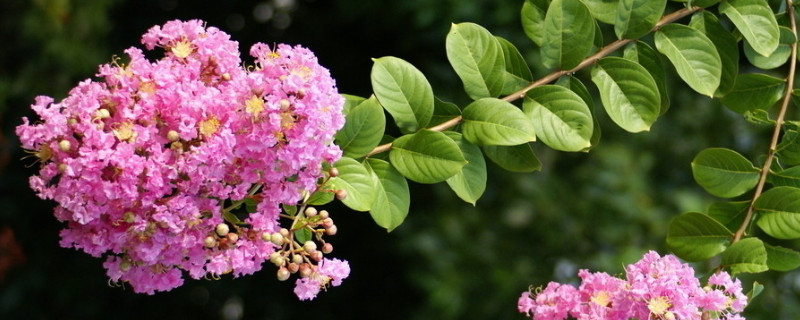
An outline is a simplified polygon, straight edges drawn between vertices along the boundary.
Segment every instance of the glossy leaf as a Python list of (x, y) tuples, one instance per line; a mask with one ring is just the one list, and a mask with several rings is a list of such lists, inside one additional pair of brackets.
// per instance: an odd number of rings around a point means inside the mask
[(695, 212), (687, 212), (673, 219), (669, 225), (667, 237), (667, 244), (670, 250), (682, 259), (689, 261), (699, 261), (708, 259), (724, 251), (730, 243), (732, 235), (731, 231), (717, 221), (704, 214)]
[(722, 96), (732, 89), (736, 80), (739, 70), (739, 55), (738, 40), (726, 29), (722, 25), (716, 15), (704, 10), (693, 15), (689, 25), (693, 28), (699, 30), (711, 40), (715, 47), (718, 54), (719, 54), (722, 68), (719, 86), (714, 96)]
[(777, 147), (776, 153), (782, 164), (791, 166), (800, 165), (800, 134), (797, 130), (789, 129), (784, 134), (779, 145)]
[(541, 61), (546, 67), (564, 70), (574, 69), (590, 52), (595, 36), (595, 23), (588, 8), (581, 1), (571, 0), (553, 0), (550, 5), (545, 16), (544, 27), (544, 41), (541, 47)]
[(722, 224), (730, 230), (737, 230), (744, 220), (749, 205), (749, 201), (737, 201), (735, 202), (718, 202), (711, 205), (707, 211), (707, 215)]
[(718, 197), (729, 198), (738, 196), (750, 190), (756, 185), (758, 178), (759, 170), (753, 166), (751, 162), (736, 152), (732, 150), (721, 148), (710, 148), (702, 151), (695, 157), (691, 165), (694, 178), (700, 186), (710, 193)]
[(516, 47), (506, 39), (500, 37), (496, 37), (502, 48), (503, 52), (506, 70), (505, 81), (502, 93), (500, 94), (511, 94), (527, 86), (532, 80), (532, 74), (526, 62)]
[(424, 127), (428, 124), (433, 113), (434, 102), (432, 88), (423, 74), (411, 64), (401, 59), (393, 57), (375, 58), (371, 74), (372, 87), (379, 102), (393, 117), (398, 127), (404, 132), (414, 132)]
[(466, 202), (475, 205), (477, 201), (483, 194), (486, 188), (487, 176), (486, 164), (480, 148), (464, 139), (461, 134), (454, 132), (445, 132), (445, 134), (457, 143), (468, 163), (461, 168), (460, 172), (451, 177), (446, 180), (447, 183), (457, 196)]
[(675, 24), (670, 24), (660, 28), (655, 34), (654, 39), (657, 50), (666, 56), (674, 66), (681, 79), (697, 92), (712, 97), (721, 82), (721, 59), (713, 43), (701, 31), (683, 25)]
[(347, 196), (342, 201), (345, 205), (354, 210), (359, 211), (369, 211), (374, 199), (374, 187), (371, 175), (361, 163), (351, 158), (343, 157), (333, 165), (339, 172), (338, 176), (330, 179), (330, 186), (337, 190), (342, 188), (347, 192)]
[(540, 1), (526, 0), (523, 4), (521, 11), (521, 20), (523, 29), (528, 38), (532, 40), (536, 45), (541, 46), (544, 39), (544, 19), (547, 8), (547, 3), (535, 3)]
[(765, 244), (767, 255), (767, 266), (772, 270), (785, 272), (786, 271), (790, 271), (800, 267), (800, 252), (790, 249), (778, 246), (773, 246)]
[(617, 9), (617, 16), (614, 24), (616, 36), (620, 39), (636, 39), (649, 33), (659, 20), (663, 14), (666, 6), (667, 0), (620, 0)]
[(766, 110), (781, 99), (785, 86), (784, 80), (763, 74), (753, 73), (739, 75), (733, 88), (721, 100), (728, 108), (738, 113), (762, 109)]
[(761, 0), (728, 0), (722, 2), (719, 7), (719, 12), (728, 17), (737, 28), (741, 34), (757, 53), (763, 56), (770, 56), (779, 45), (780, 34), (777, 22), (771, 9), (765, 1)]
[(462, 132), (466, 140), (478, 145), (516, 145), (535, 140), (534, 128), (529, 119), (522, 111), (510, 103), (496, 98), (484, 98), (475, 101), (464, 108), (462, 115)]
[(604, 108), (614, 122), (622, 128), (630, 132), (648, 131), (650, 127), (656, 120), (659, 114), (661, 106), (661, 101), (657, 86), (651, 75), (640, 65), (632, 61), (616, 57), (607, 57), (597, 61), (596, 65), (591, 72), (593, 82), (597, 85)]
[(416, 133), (402, 136), (394, 140), (389, 156), (390, 162), (403, 176), (420, 183), (434, 183), (443, 181), (459, 172), (466, 163), (464, 156), (457, 144), (443, 133), (424, 129)]
[[(329, 203), (333, 201), (335, 196), (333, 192), (327, 191), (321, 191), (319, 190), (311, 194), (307, 202), (310, 205), (318, 206), (323, 205)], [(319, 189), (330, 189), (330, 182)]]
[(640, 41), (636, 41), (625, 47), (624, 54), (624, 58), (636, 62), (642, 66), (650, 73), (657, 86), (661, 100), (659, 115), (663, 115), (669, 109), (669, 95), (666, 86), (666, 74), (658, 52), (644, 42)]
[(386, 121), (383, 109), (374, 96), (368, 99), (363, 101), (356, 106), (351, 108), (347, 115), (344, 127), (336, 133), (336, 144), (342, 149), (344, 157), (359, 158), (364, 156), (377, 146), (385, 130), (385, 125)]
[(757, 238), (745, 238), (731, 245), (722, 253), (722, 265), (728, 267), (733, 275), (741, 273), (756, 273), (763, 272), (768, 270), (767, 261), (767, 252), (763, 242)]
[(601, 127), (599, 122), (594, 113), (594, 102), (591, 95), (585, 85), (578, 79), (570, 75), (560, 77), (557, 81), (556, 85), (562, 86), (570, 90), (578, 95), (590, 109), (592, 115), (593, 125), (593, 130), (589, 148), (582, 150), (586, 151), (599, 144), (601, 136)]
[(343, 114), (348, 114), (350, 109), (351, 108), (356, 106), (365, 100), (367, 100), (365, 98), (358, 96), (346, 94), (341, 94), (345, 101), (343, 108)]
[(767, 70), (779, 67), (785, 64), (791, 55), (791, 45), (797, 41), (796, 37), (790, 29), (785, 27), (779, 27), (780, 32), (779, 45), (769, 56), (765, 56), (758, 54), (752, 46), (747, 42), (745, 42), (744, 51), (746, 57), (753, 65), (761, 69)]
[(768, 178), (768, 182), (775, 186), (788, 186), (798, 188), (800, 188), (800, 166), (794, 166), (778, 172), (771, 172)]
[(756, 211), (759, 215), (756, 222), (759, 228), (772, 237), (780, 239), (795, 239), (800, 238), (800, 189), (798, 188), (781, 186), (770, 189), (765, 192), (756, 200), (755, 205)]
[(375, 222), (380, 226), (390, 231), (402, 224), (408, 214), (410, 203), (410, 195), (408, 183), (404, 177), (389, 163), (382, 160), (369, 158), (365, 162), (365, 167), (371, 172), (375, 186), (375, 198), (371, 206), (370, 214)]
[(523, 103), (525, 113), (530, 116), (538, 138), (551, 148), (564, 151), (580, 151), (590, 147), (594, 124), (590, 110), (583, 99), (571, 90), (558, 85), (545, 85), (533, 89), (528, 92)]
[(451, 29), (446, 38), (446, 52), (448, 60), (463, 83), (466, 92), (474, 100), (486, 97), (495, 97), (501, 94), (505, 81), (506, 70), (502, 47), (498, 40), (486, 29), (476, 24), (470, 23), (452, 24)]
[(616, 21), (617, 15), (616, 11), (619, 6), (620, 0), (582, 0), (591, 13), (593, 17), (599, 21), (609, 24), (613, 25)]
[(447, 121), (449, 121), (461, 115), (461, 111), (458, 106), (452, 103), (443, 101), (435, 97), (434, 106), (434, 113), (429, 124), (429, 127), (435, 126)]
[(485, 146), (482, 148), (486, 156), (497, 165), (506, 170), (513, 172), (531, 172), (541, 170), (542, 165), (541, 163), (534, 153), (529, 143), (525, 143), (517, 146)]

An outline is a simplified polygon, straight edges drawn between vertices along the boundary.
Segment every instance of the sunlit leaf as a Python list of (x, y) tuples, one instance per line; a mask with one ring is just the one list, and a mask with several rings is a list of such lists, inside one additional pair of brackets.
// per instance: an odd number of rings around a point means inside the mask
[(727, 247), (731, 240), (732, 232), (717, 221), (704, 214), (695, 212), (687, 212), (673, 219), (669, 226), (667, 237), (667, 244), (671, 251), (681, 258), (688, 261), (699, 261), (708, 259), (724, 251)]
[(665, 0), (620, 0), (617, 9), (617, 17), (614, 24), (616, 36), (620, 39), (636, 39), (648, 33), (656, 24), (664, 13), (667, 1)]
[(575, 67), (590, 53), (595, 35), (595, 23), (588, 8), (581, 1), (569, 0), (553, 0), (550, 5), (545, 16), (544, 26), (545, 30), (544, 39), (541, 48), (541, 61), (546, 67), (567, 70)]
[(466, 163), (464, 156), (457, 144), (443, 133), (424, 129), (416, 133), (402, 136), (394, 140), (389, 156), (390, 162), (402, 175), (414, 181), (422, 183), (434, 183), (443, 181), (459, 172)]
[(642, 66), (650, 73), (657, 86), (661, 100), (661, 107), (659, 113), (661, 116), (669, 109), (669, 94), (667, 93), (666, 80), (666, 74), (658, 52), (644, 42), (640, 41), (636, 41), (625, 47), (624, 54), (624, 58), (636, 62)]
[(373, 148), (377, 146), (385, 130), (385, 123), (386, 121), (383, 109), (374, 96), (368, 99), (363, 101), (355, 107), (351, 107), (350, 111), (346, 116), (345, 126), (337, 132), (335, 143), (342, 149), (344, 157), (359, 158), (370, 152)]
[(523, 29), (525, 33), (536, 45), (541, 46), (544, 39), (544, 19), (548, 5), (545, 1), (540, 1), (526, 0), (523, 4), (521, 11), (521, 20)]
[(722, 25), (716, 15), (704, 10), (693, 15), (689, 25), (693, 28), (698, 29), (712, 41), (720, 58), (722, 68), (719, 86), (714, 96), (722, 96), (732, 89), (736, 80), (739, 70), (739, 52), (737, 39), (726, 29)]
[(590, 147), (594, 124), (590, 110), (583, 99), (572, 91), (562, 86), (550, 85), (545, 85), (529, 90), (523, 103), (525, 112), (530, 116), (537, 135), (542, 141), (553, 149), (565, 151), (580, 151)]
[(486, 188), (487, 176), (486, 164), (480, 148), (473, 144), (462, 138), (461, 134), (454, 132), (445, 132), (445, 134), (456, 142), (463, 153), (467, 163), (461, 168), (460, 172), (446, 180), (447, 183), (457, 196), (466, 202), (475, 205), (477, 201), (483, 194)]
[(613, 25), (617, 19), (617, 15), (616, 11), (619, 6), (620, 0), (582, 0), (589, 10), (594, 18), (602, 22)]
[(721, 100), (728, 108), (738, 113), (743, 113), (747, 111), (762, 109), (766, 110), (781, 99), (785, 87), (785, 83), (783, 79), (772, 77), (764, 74), (752, 73), (748, 73), (739, 75), (734, 86)]
[(365, 162), (365, 166), (372, 174), (375, 185), (375, 198), (371, 206), (370, 214), (375, 222), (380, 226), (390, 231), (402, 224), (408, 214), (410, 203), (410, 195), (408, 183), (404, 177), (389, 163), (382, 160), (369, 158)]
[(755, 205), (756, 211), (759, 215), (756, 222), (759, 228), (772, 237), (780, 239), (795, 239), (800, 238), (800, 188), (781, 186), (770, 189), (765, 192), (756, 200)]
[(722, 265), (728, 267), (733, 275), (741, 273), (756, 273), (763, 272), (768, 270), (767, 261), (767, 252), (763, 242), (757, 238), (745, 238), (731, 245), (722, 253)]
[(597, 61), (596, 65), (592, 70), (592, 81), (597, 85), (604, 108), (612, 120), (622, 128), (630, 132), (647, 131), (656, 120), (659, 114), (661, 106), (661, 101), (657, 86), (651, 75), (640, 65), (632, 61), (616, 57), (607, 57)]
[(722, 68), (721, 59), (712, 41), (698, 30), (690, 27), (673, 23), (662, 27), (655, 34), (654, 39), (657, 50), (666, 56), (674, 66), (679, 76), (693, 89), (699, 93), (712, 97), (720, 83)]
[(500, 37), (496, 37), (502, 48), (504, 56), (506, 70), (505, 81), (502, 94), (511, 94), (527, 86), (532, 80), (532, 74), (526, 62), (516, 47), (506, 39)]
[(372, 87), (379, 102), (393, 117), (398, 127), (405, 132), (414, 132), (424, 127), (428, 124), (433, 113), (434, 102), (432, 89), (424, 75), (410, 63), (395, 57), (385, 57), (375, 59), (371, 74)]
[(338, 176), (330, 179), (330, 185), (336, 189), (343, 189), (347, 192), (347, 196), (342, 201), (345, 205), (354, 210), (359, 211), (368, 211), (374, 199), (374, 187), (371, 175), (361, 163), (351, 158), (343, 157), (333, 165), (339, 172)]
[(692, 163), (692, 171), (694, 178), (700, 186), (710, 193), (718, 197), (729, 198), (738, 196), (750, 190), (756, 185), (758, 178), (759, 170), (753, 166), (751, 162), (736, 152), (732, 150), (721, 148), (709, 148), (700, 152), (694, 159)]
[(754, 48), (747, 42), (745, 42), (744, 49), (745, 57), (755, 66), (761, 69), (767, 70), (779, 67), (785, 64), (791, 55), (791, 45), (797, 41), (796, 37), (790, 29), (785, 27), (780, 27), (780, 38), (778, 47), (768, 56), (764, 56), (756, 52)]
[(440, 124), (444, 122), (449, 121), (461, 115), (461, 111), (458, 106), (452, 103), (443, 101), (435, 97), (434, 106), (434, 113), (429, 124), (429, 128)]
[(780, 33), (779, 28), (773, 12), (767, 3), (762, 0), (728, 0), (720, 3), (719, 9), (720, 13), (726, 15), (756, 52), (763, 56), (770, 56), (779, 45)]
[(462, 132), (466, 140), (478, 145), (516, 145), (535, 140), (534, 128), (529, 119), (521, 110), (510, 103), (496, 98), (485, 98), (477, 100), (465, 107), (462, 113)]
[(448, 60), (463, 83), (465, 91), (474, 100), (486, 97), (496, 97), (502, 93), (505, 80), (506, 69), (502, 47), (498, 40), (486, 29), (476, 24), (470, 23), (453, 24), (446, 38), (446, 51)]

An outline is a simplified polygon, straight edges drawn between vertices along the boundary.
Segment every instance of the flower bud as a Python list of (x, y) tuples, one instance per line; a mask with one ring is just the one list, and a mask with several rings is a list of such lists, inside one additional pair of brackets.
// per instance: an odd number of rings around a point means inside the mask
[(273, 252), (270, 256), (270, 262), (274, 264), (279, 267), (280, 267), (284, 264), (285, 260), (285, 258), (278, 252)]
[(335, 224), (328, 228), (326, 228), (325, 233), (332, 236), (336, 234), (337, 232), (337, 227)]
[(64, 173), (68, 168), (67, 164), (61, 163), (58, 165), (58, 169), (59, 173)]
[(315, 252), (317, 250), (317, 246), (316, 243), (310, 240), (304, 243), (303, 247), (306, 252), (311, 253)]
[(108, 118), (110, 117), (110, 113), (108, 109), (102, 108), (100, 109), (98, 109), (95, 113), (95, 118), (102, 119)]
[(276, 232), (271, 235), (271, 242), (276, 245), (278, 246), (282, 246), (284, 242), (284, 238), (281, 234)]
[(289, 232), (288, 229), (284, 228), (282, 228), (280, 229), (280, 233), (283, 237), (287, 237), (289, 236)]
[(331, 253), (333, 249), (333, 247), (331, 243), (325, 243), (324, 245), (323, 243), (322, 250), (321, 248), (322, 253), (327, 254)]
[(268, 232), (263, 232), (261, 236), (262, 240), (266, 242), (271, 242), (271, 234)]
[(167, 139), (172, 142), (178, 141), (180, 138), (180, 136), (178, 132), (174, 130), (170, 130), (167, 134)]
[(300, 255), (294, 254), (296, 255), (292, 255), (292, 262), (298, 264), (302, 263), (303, 261), (303, 257)]
[(305, 216), (307, 217), (311, 217), (316, 216), (318, 212), (316, 208), (312, 207), (307, 207), (305, 211)]
[(335, 195), (336, 199), (341, 201), (345, 199), (347, 196), (348, 195), (346, 190), (344, 189), (340, 189), (335, 191)]
[(285, 110), (289, 108), (291, 104), (289, 100), (285, 99), (281, 99), (279, 102), (281, 110)]
[(287, 267), (288, 269), (291, 273), (295, 273), (298, 272), (299, 268), (299, 264), (292, 262), (293, 263), (289, 263)]
[(68, 140), (60, 140), (58, 144), (61, 151), (66, 152), (70, 150), (71, 146), (71, 142)]
[(283, 281), (287, 280), (290, 276), (291, 275), (288, 269), (284, 267), (281, 267), (277, 272), (277, 278), (279, 281)]
[(310, 252), (310, 257), (315, 261), (319, 261), (322, 259), (323, 255), (324, 254), (320, 251), (315, 251), (311, 253)]
[(331, 168), (329, 171), (330, 178), (331, 177), (338, 177), (339, 175), (339, 170), (336, 168)]
[(322, 225), (325, 229), (329, 228), (335, 224), (331, 218), (326, 218), (322, 220)]
[(300, 276), (303, 278), (305, 278), (311, 275), (312, 271), (312, 270), (308, 263), (304, 263), (300, 265), (299, 270)]
[(215, 229), (216, 234), (222, 237), (227, 235), (228, 234), (230, 230), (228, 225), (224, 223), (221, 223), (217, 225)]
[(321, 219), (325, 219), (329, 217), (329, 212), (326, 210), (321, 210), (319, 213), (319, 215)]
[(228, 233), (226, 236), (230, 243), (232, 244), (237, 242), (239, 238), (238, 234), (236, 233)]
[(218, 242), (216, 238), (212, 236), (209, 236), (204, 239), (204, 245), (209, 248), (211, 248), (216, 247)]

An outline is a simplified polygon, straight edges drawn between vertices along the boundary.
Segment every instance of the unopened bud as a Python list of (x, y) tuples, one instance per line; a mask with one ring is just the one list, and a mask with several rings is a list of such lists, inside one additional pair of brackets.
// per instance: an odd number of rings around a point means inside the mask
[(347, 196), (348, 195), (346, 190), (344, 189), (340, 189), (335, 191), (335, 195), (336, 199), (341, 201), (345, 199)]
[(333, 249), (333, 247), (331, 243), (325, 243), (322, 247), (321, 251), (323, 252), (321, 253), (327, 254), (331, 253)]
[(289, 100), (285, 99), (281, 99), (279, 102), (280, 106), (282, 110), (285, 110), (289, 108), (291, 104)]
[(66, 164), (62, 163), (61, 162), (58, 166), (58, 170), (60, 173), (64, 173), (68, 168), (68, 166)]
[(206, 247), (211, 248), (216, 247), (217, 243), (218, 243), (216, 238), (212, 236), (209, 236), (204, 239), (204, 244)]
[(335, 224), (325, 230), (325, 233), (332, 236), (336, 234), (337, 232), (337, 227)]
[(300, 255), (292, 255), (292, 262), (298, 264), (302, 263), (303, 261), (303, 257)]
[(287, 267), (288, 269), (291, 273), (295, 273), (298, 272), (299, 268), (299, 264), (297, 263), (291, 262), (293, 263), (289, 263)]
[(304, 263), (300, 265), (299, 270), (300, 276), (303, 278), (305, 278), (311, 275), (312, 271), (312, 270), (308, 263)]
[(283, 267), (281, 267), (277, 272), (277, 278), (279, 281), (283, 281), (287, 280), (290, 276), (291, 274), (287, 268)]
[(307, 217), (311, 217), (316, 216), (318, 212), (316, 208), (312, 207), (308, 207), (305, 211), (305, 216)]
[(276, 232), (271, 235), (271, 242), (276, 245), (278, 246), (282, 246), (284, 242), (284, 238), (281, 234)]
[(227, 81), (231, 79), (231, 75), (228, 73), (223, 73), (221, 77), (223, 80)]
[(310, 252), (310, 257), (315, 261), (319, 261), (322, 259), (323, 255), (324, 254), (320, 251), (315, 251), (311, 253)]
[(215, 228), (215, 230), (216, 234), (222, 237), (222, 236), (226, 236), (229, 232), (230, 230), (228, 225), (224, 223), (219, 223)]
[(280, 233), (283, 237), (287, 237), (289, 236), (289, 232), (288, 229), (284, 228), (282, 228), (280, 229)]
[(61, 151), (66, 152), (70, 150), (71, 146), (71, 142), (68, 140), (60, 140), (58, 144)]
[(304, 243), (303, 247), (306, 252), (311, 253), (315, 252), (317, 250), (317, 246), (316, 243), (310, 240)]
[(239, 238), (238, 234), (236, 233), (228, 233), (226, 236), (230, 243), (232, 244), (237, 242)]
[(167, 139), (172, 142), (178, 141), (180, 138), (180, 136), (178, 132), (174, 130), (170, 130), (167, 134)]
[(331, 218), (326, 218), (322, 220), (322, 224), (323, 228), (329, 228), (335, 224)]
[(329, 217), (329, 212), (326, 210), (321, 210), (319, 213), (319, 217), (320, 215), (321, 219), (325, 219)]
[(279, 267), (283, 265), (285, 261), (285, 258), (278, 252), (273, 252), (270, 256), (270, 262), (274, 264)]
[(108, 109), (102, 108), (100, 109), (98, 109), (95, 113), (95, 118), (102, 119), (108, 118), (110, 117), (110, 113)]
[(266, 242), (271, 242), (271, 234), (268, 232), (263, 232), (261, 236), (262, 240)]
[(329, 171), (330, 178), (331, 177), (338, 177), (339, 175), (339, 170), (336, 168), (331, 168)]

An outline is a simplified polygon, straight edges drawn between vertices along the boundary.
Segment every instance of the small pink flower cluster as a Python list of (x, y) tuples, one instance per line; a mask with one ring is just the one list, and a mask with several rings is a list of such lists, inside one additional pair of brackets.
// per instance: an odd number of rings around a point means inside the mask
[(747, 298), (742, 292), (741, 282), (737, 279), (733, 281), (727, 272), (722, 271), (710, 276), (707, 287), (701, 287), (699, 280), (695, 277), (693, 267), (681, 262), (673, 255), (659, 256), (655, 251), (649, 251), (640, 261), (626, 267), (626, 279), (617, 278), (601, 272), (592, 273), (584, 269), (579, 271), (581, 283), (578, 289), (571, 285), (551, 282), (541, 291), (533, 295), (529, 292), (524, 292), (518, 300), (518, 310), (536, 320), (548, 320), (565, 319), (569, 316), (582, 320), (596, 320), (661, 319), (665, 320), (714, 319), (740, 320), (745, 319), (740, 315), (747, 303)]
[[(325, 175), (321, 165), (335, 162), (342, 153), (332, 142), (335, 132), (343, 126), (342, 99), (327, 69), (320, 66), (312, 52), (299, 46), (255, 44), (249, 52), (256, 60), (254, 66), (242, 66), (237, 42), (230, 40), (229, 35), (198, 20), (174, 21), (150, 29), (141, 39), (148, 51), (158, 47), (165, 51), (163, 58), (150, 62), (139, 48), (127, 48), (128, 62), (101, 65), (97, 81), (88, 79), (77, 85), (61, 103), (44, 96), (37, 97), (32, 107), (41, 119), (31, 123), (26, 117), (16, 131), (23, 146), (39, 159), (42, 167), (29, 183), (41, 198), (56, 200), (55, 217), (68, 223), (61, 233), (61, 246), (78, 248), (95, 257), (107, 255), (104, 265), (111, 280), (128, 282), (136, 292), (166, 291), (181, 285), (184, 270), (194, 279), (231, 273), (236, 277), (257, 272), (278, 246), (261, 236), (279, 231), (280, 204), (297, 204), (305, 193), (316, 191), (318, 180)], [(325, 265), (339, 265), (333, 260), (323, 260), (317, 272), (339, 283), (348, 273), (338, 268), (327, 273)], [(256, 210), (241, 221), (231, 211), (246, 200), (256, 202)]]

